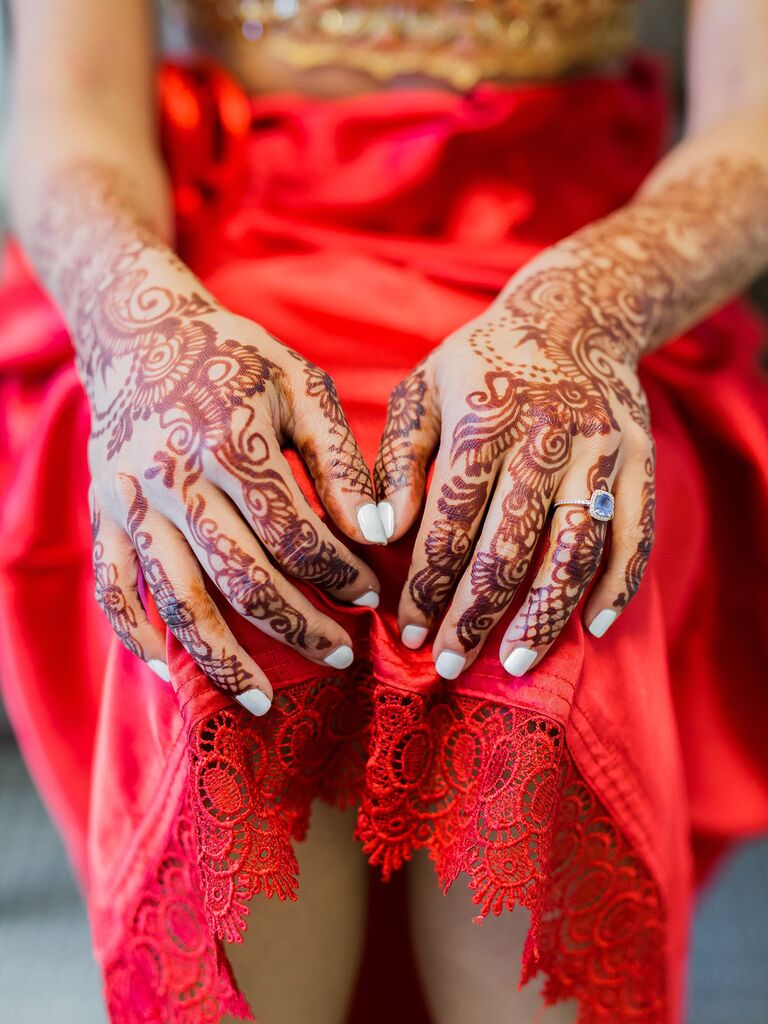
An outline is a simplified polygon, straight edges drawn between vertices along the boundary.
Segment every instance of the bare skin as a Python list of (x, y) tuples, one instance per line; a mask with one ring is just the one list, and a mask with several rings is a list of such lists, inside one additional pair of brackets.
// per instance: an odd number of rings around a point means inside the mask
[[(170, 196), (154, 133), (149, 5), (108, 0), (17, 0), (12, 4), (15, 57), (10, 148), (10, 210), (14, 228), (70, 322), (96, 425), (89, 456), (100, 480), (93, 493), (94, 557), (99, 597), (120, 639), (141, 658), (163, 658), (161, 639), (148, 624), (135, 597), (136, 566), (142, 560), (168, 624), (217, 685), (234, 694), (272, 694), (267, 675), (233, 639), (204, 598), (205, 572), (242, 613), (318, 662), (349, 640), (336, 622), (303, 606), (289, 579), (305, 571), (342, 599), (353, 600), (378, 586), (362, 562), (329, 538), (302, 505), (278, 452), (284, 435), (300, 443), (318, 429), (329, 443), (306, 455), (330, 514), (348, 537), (364, 541), (356, 511), (370, 500), (371, 488), (326, 377), (259, 327), (222, 309), (172, 253)], [(424, 483), (424, 459), (439, 442), (438, 468), (401, 605), (401, 623), (434, 630), (434, 657), (449, 650), (469, 665), (503, 608), (493, 603), (487, 580), (499, 581), (506, 608), (553, 501), (598, 485), (616, 491), (615, 550), (583, 613), (588, 626), (603, 609), (622, 610), (639, 583), (652, 537), (652, 447), (636, 365), (640, 356), (739, 290), (766, 265), (768, 146), (768, 13), (762, 0), (696, 0), (690, 5), (689, 112), (686, 135), (649, 178), (635, 203), (544, 253), (512, 280), (482, 319), (459, 330), (409, 377), (410, 420), (394, 402), (377, 475), (378, 499), (391, 502), (395, 538), (415, 520)], [(330, 1024), (343, 1018), (361, 933), (363, 862), (349, 837), (349, 820), (332, 817), (309, 836), (304, 895), (318, 892), (312, 915), (275, 903), (258, 922), (256, 908), (234, 968), (263, 1018), (317, 1022), (319, 991)], [(530, 996), (516, 993), (517, 918), (474, 930), (465, 888), (437, 899), (432, 875), (415, 864), (411, 879), (418, 960), (437, 1024), (459, 1024), (468, 1019), (531, 1022)], [(554, 514), (550, 554), (498, 654), (503, 663), (518, 646), (544, 658), (597, 566), (605, 531), (572, 507)], [(274, 548), (268, 521), (254, 514), (266, 494), (308, 543), (309, 558), (298, 566)], [(193, 370), (172, 395), (132, 386), (150, 377), (159, 334)], [(494, 415), (511, 395), (522, 396), (533, 426), (558, 438), (557, 458), (541, 467), (521, 421), (495, 422)], [(575, 325), (558, 310), (540, 275), (581, 290)], [(233, 430), (264, 453), (257, 481), (243, 469), (242, 451), (221, 442)], [(221, 371), (227, 384), (198, 420), (190, 412), (211, 374)], [(575, 326), (600, 366), (587, 372), (562, 339)], [(645, 276), (633, 284), (638, 260), (626, 258), (656, 216)], [(443, 565), (441, 522), (459, 517), (461, 547)], [(149, 320), (123, 314), (149, 293), (165, 303), (164, 316)], [(676, 188), (687, 196), (669, 237), (665, 212)], [(554, 416), (540, 416), (542, 388), (562, 392)], [(346, 931), (344, 955), (325, 960), (329, 933)], [(499, 530), (503, 502), (518, 520), (508, 535)], [(632, 301), (650, 290), (661, 299), (657, 310)], [(496, 520), (480, 532), (480, 512), (488, 506)], [(604, 326), (601, 341), (590, 335), (590, 315)], [(129, 405), (116, 400), (127, 380), (132, 382)], [(323, 892), (344, 892), (344, 905), (325, 899)], [(607, 272), (590, 281), (589, 270), (599, 263)], [(439, 599), (424, 603), (436, 577)], [(471, 385), (449, 386), (447, 366), (458, 380)], [(521, 487), (509, 473), (523, 468)], [(132, 278), (120, 277), (127, 259)], [(579, 401), (566, 398), (576, 384)]]
[[(355, 986), (364, 937), (368, 871), (367, 863), (353, 837), (355, 811), (341, 812), (318, 802), (313, 806), (311, 827), (307, 840), (296, 846), (301, 882), (301, 897), (297, 902), (263, 899), (253, 911), (244, 943), (229, 945), (229, 956), (239, 985), (251, 1004), (259, 1024), (301, 1024), (310, 1020), (319, 1024), (337, 1024), (345, 1019)], [(296, 964), (301, 964), (301, 974), (297, 974)]]

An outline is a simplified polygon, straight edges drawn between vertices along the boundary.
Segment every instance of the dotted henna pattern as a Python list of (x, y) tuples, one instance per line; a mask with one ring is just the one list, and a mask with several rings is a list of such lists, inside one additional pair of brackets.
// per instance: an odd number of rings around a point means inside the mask
[[(237, 487), (258, 538), (284, 570), (320, 587), (341, 590), (353, 583), (359, 572), (297, 507), (297, 498), (275, 463), (279, 454), (272, 412), (290, 391), (285, 373), (252, 342), (223, 334), (235, 323), (170, 251), (136, 222), (134, 210), (122, 198), (115, 174), (92, 165), (79, 165), (62, 174), (52, 187), (39, 228), (35, 260), (52, 293), (59, 298), (72, 326), (78, 368), (88, 395), (91, 412), (91, 445), (103, 460), (117, 466), (140, 425), (150, 421), (160, 442), (148, 455), (143, 479), (180, 492), (191, 534), (215, 565), (216, 583), (247, 614), (264, 621), (273, 633), (294, 644), (322, 649), (322, 638), (308, 638), (306, 620), (280, 597), (268, 573), (216, 528), (195, 485), (215, 464)], [(365, 489), (372, 496), (370, 477), (343, 416), (331, 379), (306, 363), (307, 392), (330, 427), (338, 447), (337, 476), (346, 475), (348, 489)], [(245, 678), (242, 666), (216, 659), (194, 632), (190, 608), (178, 607), (159, 561), (153, 557), (145, 574), (168, 625), (210, 666), (213, 677), (226, 689), (238, 689)], [(111, 581), (116, 569), (98, 562), (100, 598), (121, 639), (130, 645), (130, 609), (119, 608), (118, 590)], [(145, 561), (153, 542), (146, 529), (137, 536)], [(244, 322), (243, 330), (259, 336), (259, 329)]]
[[(465, 373), (482, 384), (464, 397), (465, 411), (453, 430), (449, 450), (450, 474), (440, 485), (437, 515), (425, 541), (423, 562), (408, 582), (410, 597), (429, 623), (435, 623), (466, 565), (498, 473), (503, 495), (500, 522), (487, 545), (476, 550), (471, 569), (471, 601), (461, 614), (456, 633), (465, 650), (471, 650), (507, 607), (528, 570), (560, 480), (578, 452), (597, 450), (604, 456), (617, 450), (625, 437), (618, 420), (627, 419), (642, 441), (645, 479), (636, 526), (640, 539), (626, 570), (625, 590), (614, 603), (621, 608), (637, 590), (652, 547), (654, 510), (653, 451), (648, 405), (635, 371), (639, 358), (657, 344), (694, 322), (752, 272), (768, 247), (768, 223), (753, 212), (768, 205), (768, 177), (762, 167), (720, 159), (562, 240), (522, 270), (482, 322), (456, 335), (478, 362)], [(534, 591), (526, 616), (526, 637), (537, 645), (554, 639), (600, 560), (605, 530), (586, 524), (584, 512), (566, 512), (562, 535), (552, 541), (548, 555), (558, 580)], [(411, 377), (394, 391), (375, 476), (381, 496), (408, 485), (407, 461), (415, 459), (412, 437), (424, 428), (425, 389), (418, 392), (418, 415), (404, 422), (398, 412), (415, 386)]]

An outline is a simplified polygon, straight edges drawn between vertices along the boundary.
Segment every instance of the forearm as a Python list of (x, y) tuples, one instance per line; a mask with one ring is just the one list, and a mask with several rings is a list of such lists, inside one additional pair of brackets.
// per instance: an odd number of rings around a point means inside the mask
[[(117, 221), (123, 238), (134, 229), (137, 236), (170, 242), (172, 234), (172, 212), (166, 174), (157, 143), (155, 91), (149, 5), (140, 0), (128, 6), (109, 0), (81, 0), (76, 5), (63, 0), (17, 0), (13, 5), (13, 66), (8, 147), (8, 192), (11, 226), (35, 264), (45, 285), (69, 316), (73, 297), (61, 291), (68, 263), (79, 256), (77, 250), (90, 248), (92, 260), (110, 248), (109, 223)], [(84, 183), (84, 169), (89, 169), (92, 179), (110, 180), (110, 196), (93, 193)], [(68, 234), (51, 232), (51, 217), (61, 224), (65, 211)], [(110, 39), (119, 37), (121, 46), (109, 46)]]
[(684, 139), (669, 152), (648, 177), (633, 200), (603, 220), (590, 225), (551, 248), (529, 268), (534, 272), (543, 266), (571, 290), (579, 309), (573, 314), (618, 357), (634, 361), (684, 331), (744, 289), (768, 264), (768, 65), (763, 57), (768, 50), (768, 9), (763, 0), (741, 0), (737, 6), (724, 0), (690, 0), (687, 57), (687, 121)]

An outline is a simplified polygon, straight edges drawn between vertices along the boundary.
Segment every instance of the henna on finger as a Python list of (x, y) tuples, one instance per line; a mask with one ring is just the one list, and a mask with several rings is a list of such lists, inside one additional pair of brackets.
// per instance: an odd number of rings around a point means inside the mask
[[(316, 446), (309, 437), (304, 437), (298, 442), (300, 451), (312, 475), (323, 504), (332, 511), (334, 507), (334, 492), (331, 483), (336, 482), (342, 491), (373, 502), (373, 488), (370, 473), (348, 424), (341, 405), (334, 381), (328, 373), (302, 359), (297, 353), (292, 353), (294, 357), (304, 362), (305, 394), (317, 404), (327, 430), (328, 454), (321, 459)], [(319, 471), (322, 465), (326, 471)]]
[[(238, 700), (248, 710), (257, 716), (266, 713), (271, 705), (271, 699), (265, 691), (269, 684), (262, 672), (248, 667), (238, 652), (240, 648), (225, 625), (206, 590), (199, 571), (191, 576), (183, 586), (174, 583), (165, 565), (170, 553), (167, 543), (174, 529), (169, 523), (164, 546), (159, 542), (149, 525), (149, 506), (139, 481), (134, 477), (123, 476), (123, 480), (133, 486), (135, 493), (129, 507), (126, 526), (135, 548), (147, 586), (162, 620), (202, 671), (219, 689)], [(189, 551), (191, 565), (197, 565)], [(164, 555), (160, 555), (160, 547), (164, 547)]]
[(92, 558), (95, 586), (95, 600), (105, 614), (114, 633), (126, 649), (140, 658), (146, 660), (144, 649), (137, 636), (138, 618), (135, 609), (129, 601), (120, 583), (120, 576), (117, 564), (106, 559), (103, 542), (100, 537), (102, 526), (101, 514), (94, 509), (92, 520), (92, 533), (93, 539)]
[[(522, 675), (559, 636), (597, 570), (603, 554), (607, 530), (607, 523), (594, 519), (586, 508), (577, 506), (563, 506), (555, 510), (542, 565), (528, 594), (504, 638), (502, 650), (513, 645), (512, 649), (502, 660), (505, 670), (513, 675)], [(613, 453), (600, 456), (587, 477), (587, 488), (590, 493), (597, 489), (609, 489), (619, 452), (617, 448)]]
[(423, 488), (425, 459), (415, 450), (413, 436), (421, 430), (425, 412), (425, 398), (427, 387), (424, 370), (417, 369), (395, 387), (389, 397), (386, 418), (386, 425), (381, 440), (374, 469), (374, 477), (377, 496), (381, 499), (390, 497), (397, 491), (408, 487)]
[[(90, 451), (93, 463), (127, 462), (126, 447), (137, 453), (140, 462), (146, 458), (145, 439), (151, 437), (151, 462), (142, 475), (177, 493), (184, 505), (200, 477), (215, 466), (241, 489), (247, 512), (274, 555), (288, 571), (320, 587), (341, 591), (354, 583), (360, 573), (351, 556), (338, 548), (330, 534), (321, 536), (316, 522), (297, 507), (298, 488), (293, 487), (287, 462), (276, 472), (275, 410), (289, 389), (285, 372), (263, 350), (280, 348), (261, 328), (226, 313), (176, 257), (147, 230), (137, 225), (114, 174), (100, 167), (80, 165), (63, 174), (52, 189), (41, 220), (39, 263), (65, 306), (73, 329), (78, 369), (88, 393), (91, 415)], [(347, 461), (345, 471), (356, 473), (352, 486), (365, 475), (373, 508), (373, 497), (366, 467)], [(323, 410), (337, 420), (341, 412), (336, 395), (326, 394)], [(350, 439), (337, 435), (341, 454), (350, 454)], [(228, 331), (241, 330), (247, 340), (231, 337)], [(312, 376), (311, 388), (319, 387), (318, 377)]]
[(613, 604), (616, 609), (622, 610), (637, 592), (646, 569), (653, 544), (656, 499), (655, 492), (654, 457), (650, 455), (645, 464), (645, 480), (643, 484), (639, 525), (639, 539), (635, 550), (628, 562), (625, 571), (625, 590), (617, 596)]

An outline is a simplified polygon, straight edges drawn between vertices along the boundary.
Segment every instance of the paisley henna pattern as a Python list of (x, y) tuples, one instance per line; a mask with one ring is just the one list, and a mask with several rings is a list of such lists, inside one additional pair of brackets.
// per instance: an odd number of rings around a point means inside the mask
[[(329, 426), (338, 451), (334, 471), (350, 490), (365, 488), (372, 499), (370, 477), (343, 416), (333, 383), (325, 374), (286, 349), (252, 323), (232, 316), (213, 299), (177, 258), (136, 222), (113, 174), (82, 165), (65, 173), (53, 188), (38, 233), (37, 264), (72, 323), (78, 368), (88, 394), (91, 413), (90, 450), (96, 467), (111, 464), (116, 472), (125, 467), (128, 445), (134, 453), (148, 435), (154, 448), (141, 453), (143, 481), (174, 492), (186, 510), (188, 527), (210, 559), (222, 590), (247, 614), (264, 621), (269, 630), (297, 646), (321, 649), (322, 638), (308, 638), (305, 618), (286, 605), (264, 571), (225, 536), (217, 534), (195, 485), (203, 476), (232, 482), (260, 541), (285, 571), (323, 588), (342, 590), (354, 582), (359, 571), (297, 506), (298, 489), (291, 487), (276, 462), (279, 451), (275, 426), (282, 404), (291, 393), (287, 372), (264, 353), (264, 348), (303, 362), (308, 394)], [(177, 635), (184, 635), (195, 650), (202, 650), (186, 608), (176, 608), (159, 560), (151, 560), (151, 573)], [(241, 667), (217, 662), (213, 653), (202, 651), (218, 682), (231, 690), (243, 682)], [(116, 602), (105, 565), (100, 585), (105, 599)], [(147, 560), (153, 538), (142, 532), (140, 556)], [(123, 638), (127, 629), (115, 606), (112, 616)]]
[(106, 561), (103, 543), (100, 538), (101, 524), (101, 515), (95, 510), (92, 519), (92, 531), (93, 537), (92, 560), (95, 583), (95, 599), (107, 617), (111, 627), (122, 644), (132, 653), (143, 659), (145, 655), (142, 647), (135, 635), (137, 624), (135, 611), (130, 605), (120, 584), (118, 567), (115, 563)]
[[(768, 222), (754, 213), (768, 204), (768, 178), (762, 168), (720, 161), (575, 233), (524, 268), (483, 321), (455, 334), (432, 358), (438, 365), (444, 351), (450, 363), (442, 376), (455, 378), (456, 364), (471, 382), (468, 394), (448, 386), (465, 408), (451, 435), (449, 476), (439, 481), (438, 511), (408, 586), (411, 599), (428, 622), (434, 624), (469, 558), (495, 480), (501, 513), (490, 543), (477, 549), (470, 569), (471, 599), (458, 615), (457, 638), (466, 651), (473, 649), (508, 606), (527, 571), (564, 470), (593, 451), (617, 452), (627, 435), (640, 436), (647, 480), (637, 519), (641, 540), (626, 570), (626, 590), (614, 602), (622, 608), (638, 588), (653, 540), (653, 446), (648, 405), (635, 369), (641, 355), (711, 307), (768, 250)], [(580, 582), (595, 571), (605, 527), (586, 524), (583, 511), (565, 513), (566, 524), (554, 544), (555, 581), (532, 594), (525, 634), (535, 644), (551, 642), (575, 604), (570, 595), (584, 589)], [(384, 491), (401, 483), (391, 469), (395, 419), (391, 409), (380, 456)], [(724, 246), (718, 259), (711, 258), (712, 245)]]

